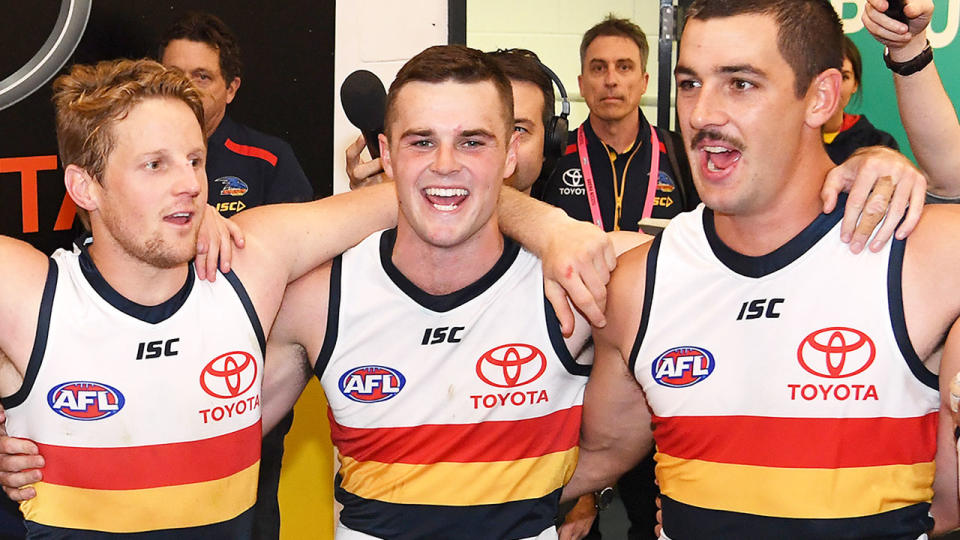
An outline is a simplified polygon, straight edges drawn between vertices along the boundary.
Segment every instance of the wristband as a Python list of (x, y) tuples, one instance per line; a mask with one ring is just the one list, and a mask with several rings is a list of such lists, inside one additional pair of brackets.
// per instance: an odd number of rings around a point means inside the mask
[(916, 56), (904, 62), (895, 62), (890, 57), (889, 48), (885, 48), (883, 57), (886, 65), (890, 70), (899, 75), (904, 76), (909, 76), (923, 69), (933, 61), (933, 51), (928, 39), (925, 48)]

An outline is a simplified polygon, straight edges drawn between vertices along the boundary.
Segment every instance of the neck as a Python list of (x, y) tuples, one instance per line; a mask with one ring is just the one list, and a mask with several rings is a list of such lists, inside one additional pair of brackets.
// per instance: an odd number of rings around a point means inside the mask
[(842, 109), (839, 109), (827, 122), (823, 127), (823, 131), (827, 133), (834, 133), (839, 132), (842, 126), (844, 114)]
[(204, 136), (207, 140), (212, 136), (219, 127), (223, 121), (226, 113), (222, 113), (219, 117), (212, 121), (208, 124), (209, 128), (208, 130), (205, 130)]
[(622, 153), (634, 143), (638, 135), (639, 129), (639, 115), (635, 112), (623, 118), (612, 120), (608, 120), (602, 119), (592, 114), (589, 117), (590, 124), (594, 131), (603, 142), (615, 149), (618, 153)]
[(187, 262), (171, 268), (159, 268), (136, 258), (122, 250), (118, 245), (107, 242), (94, 242), (90, 246), (88, 252), (97, 269), (106, 282), (121, 295), (129, 300), (145, 306), (152, 306), (160, 304), (171, 298), (183, 287), (189, 271)]
[(715, 227), (719, 238), (731, 249), (748, 256), (762, 256), (772, 252), (792, 239), (811, 223), (822, 211), (821, 189), (826, 175), (834, 166), (823, 149), (822, 143), (817, 141), (818, 147), (807, 146), (807, 150), (801, 156), (786, 174), (788, 179), (780, 185), (784, 186), (776, 195), (776, 199), (758, 211), (734, 215), (715, 212)]
[(420, 289), (432, 295), (443, 295), (457, 291), (477, 281), (495, 265), (503, 251), (503, 238), (497, 227), (497, 223), (495, 219), (467, 240), (454, 247), (441, 247), (432, 245), (420, 238), (414, 230), (403, 220), (402, 213), (398, 223), (397, 237), (392, 256), (392, 261), (399, 271)]

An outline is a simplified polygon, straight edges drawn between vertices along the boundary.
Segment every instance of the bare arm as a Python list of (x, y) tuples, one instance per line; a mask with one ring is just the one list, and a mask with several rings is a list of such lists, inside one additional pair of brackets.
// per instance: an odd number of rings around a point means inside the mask
[[(929, 191), (936, 196), (951, 198), (960, 197), (960, 182), (956, 177), (956, 172), (960, 167), (960, 127), (954, 106), (944, 88), (935, 64), (931, 63), (921, 71), (908, 76), (893, 75), (901, 118), (912, 149), (920, 166), (929, 174)], [(934, 6), (932, 0), (908, 0), (903, 11), (912, 20), (908, 26), (882, 14), (887, 7), (887, 0), (868, 0), (864, 10), (863, 21), (866, 27), (875, 38), (889, 48), (891, 59), (898, 62), (910, 60), (919, 54), (926, 46), (926, 29), (932, 16)]]
[[(36, 334), (40, 304), (48, 272), (48, 257), (24, 242), (0, 235), (0, 330), (0, 395), (7, 396), (14, 394), (21, 386)], [(42, 474), (35, 469), (44, 465), (35, 443), (26, 440), (7, 437), (5, 429), (0, 425), (0, 482), (8, 495), (15, 501), (24, 500), (35, 496), (35, 489), (26, 486), (40, 480)]]
[(578, 466), (571, 481), (564, 489), (563, 498), (571, 498), (613, 484), (621, 474), (636, 464), (652, 447), (651, 419), (642, 389), (628, 369), (627, 361), (639, 323), (643, 300), (644, 269), (648, 247), (642, 246), (623, 255), (609, 285), (610, 301), (607, 327), (594, 330), (595, 352), (594, 365), (585, 391)]
[(292, 408), (313, 375), (312, 367), (325, 336), (331, 264), (327, 263), (312, 271), (288, 286), (267, 344), (263, 384), (263, 432), (268, 433)]
[(603, 232), (592, 224), (571, 219), (562, 210), (527, 196), (510, 187), (504, 187), (501, 191), (499, 211), (500, 227), (503, 232), (543, 259), (545, 279), (545, 292), (559, 318), (564, 334), (569, 336), (574, 326), (574, 315), (567, 301), (567, 295), (594, 326), (605, 325), (606, 284), (616, 263), (613, 247)]
[(960, 527), (960, 493), (958, 493), (958, 479), (957, 444), (954, 437), (955, 424), (951, 413), (949, 384), (960, 371), (960, 321), (953, 324), (944, 347), (939, 374), (941, 401), (937, 438), (936, 473), (934, 481), (934, 496), (931, 507), (931, 513), (935, 518), (934, 534), (940, 534)]
[(270, 432), (292, 408), (309, 381), (311, 372), (305, 349), (299, 344), (286, 340), (274, 339), (272, 335), (267, 345), (262, 392), (263, 397), (262, 418), (262, 430), (264, 435)]
[(305, 203), (270, 205), (254, 208), (238, 214), (231, 218), (245, 231), (247, 248), (235, 255), (234, 266), (248, 274), (259, 268), (267, 272), (278, 273), (289, 283), (358, 243), (373, 232), (396, 225), (398, 208), (393, 184), (386, 184)]
[(16, 392), (20, 387), (35, 340), (41, 300), (49, 268), (48, 257), (25, 242), (0, 235), (0, 395), (9, 396)]

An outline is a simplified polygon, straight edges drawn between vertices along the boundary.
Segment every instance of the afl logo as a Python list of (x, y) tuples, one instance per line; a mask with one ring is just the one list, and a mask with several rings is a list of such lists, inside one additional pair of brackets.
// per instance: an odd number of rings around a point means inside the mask
[(118, 413), (124, 407), (125, 399), (120, 391), (106, 384), (89, 381), (74, 381), (60, 384), (50, 390), (47, 397), (48, 403), (52, 410), (62, 416), (73, 420), (90, 421), (103, 419)]
[(338, 386), (342, 394), (355, 402), (368, 403), (386, 401), (396, 396), (405, 386), (405, 377), (397, 370), (387, 367), (374, 365), (358, 367), (344, 373), (339, 380)]
[(218, 356), (205, 366), (200, 376), (200, 384), (204, 391), (211, 396), (223, 399), (229, 399), (237, 397), (246, 392), (256, 383), (258, 373), (257, 362), (252, 354), (242, 351), (234, 351)]
[(514, 343), (501, 346), (486, 352), (479, 359), (476, 365), (476, 371), (479, 378), (491, 386), (502, 388), (511, 388), (526, 385), (538, 379), (546, 370), (547, 362), (543, 353), (538, 349), (530, 345)]
[(863, 372), (871, 365), (875, 358), (876, 348), (869, 336), (859, 330), (843, 327), (830, 327), (813, 332), (802, 341), (797, 352), (799, 363), (807, 371), (814, 375), (827, 378), (844, 378), (853, 376)]
[(562, 179), (563, 183), (572, 188), (579, 188), (584, 186), (583, 175), (581, 169), (573, 168), (563, 172)]
[(652, 364), (651, 369), (654, 380), (660, 385), (669, 387), (678, 388), (688, 387), (698, 383), (707, 378), (713, 371), (715, 367), (715, 361), (713, 355), (708, 350), (698, 347), (686, 346), (673, 348), (661, 354)]

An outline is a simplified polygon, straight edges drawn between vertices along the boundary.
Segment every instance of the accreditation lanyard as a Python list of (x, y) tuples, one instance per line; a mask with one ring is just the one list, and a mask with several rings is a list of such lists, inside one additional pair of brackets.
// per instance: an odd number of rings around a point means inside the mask
[[(592, 222), (604, 231), (604, 224), (600, 209), (594, 180), (588, 154), (586, 137), (583, 125), (577, 129), (577, 143), (586, 191), (591, 210)], [(648, 187), (642, 215), (642, 219), (651, 218), (653, 205), (659, 174), (659, 140), (653, 126), (651, 124), (651, 160)], [(615, 215), (620, 213), (625, 186), (626, 168), (623, 174), (624, 180), (621, 182), (619, 192), (617, 188), (616, 170), (613, 179), (617, 210)], [(619, 230), (620, 226), (618, 219), (614, 224), (614, 230)]]

